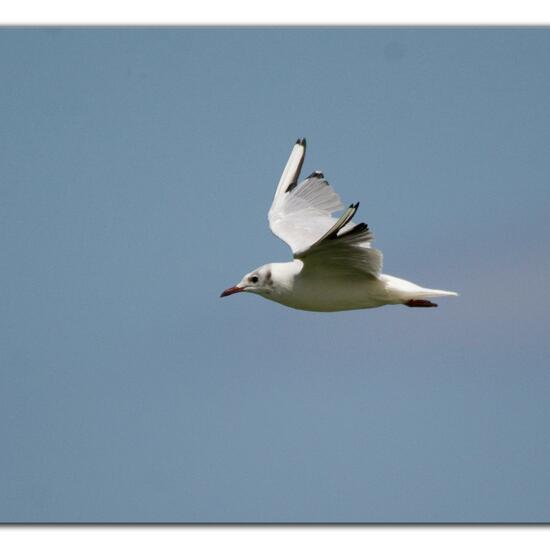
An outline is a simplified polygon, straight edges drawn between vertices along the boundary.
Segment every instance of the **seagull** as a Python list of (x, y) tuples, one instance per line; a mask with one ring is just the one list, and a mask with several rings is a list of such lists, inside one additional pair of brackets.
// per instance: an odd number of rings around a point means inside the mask
[(344, 209), (338, 196), (320, 171), (315, 171), (302, 182), (298, 182), (306, 151), (306, 138), (300, 138), (294, 145), (277, 187), (268, 216), (271, 231), (289, 245), (293, 254), (292, 262), (266, 264), (245, 275), (239, 283), (222, 292), (221, 297), (243, 292), (253, 293), (292, 308), (309, 311), (326, 312), (371, 308), (395, 304), (416, 308), (438, 307), (427, 298), (457, 296), (456, 292), (424, 288), (406, 280), (382, 273), (382, 253), (371, 246), (373, 234), (366, 223), (353, 224), (353, 220), (360, 203), (351, 204), (338, 219), (331, 214)]

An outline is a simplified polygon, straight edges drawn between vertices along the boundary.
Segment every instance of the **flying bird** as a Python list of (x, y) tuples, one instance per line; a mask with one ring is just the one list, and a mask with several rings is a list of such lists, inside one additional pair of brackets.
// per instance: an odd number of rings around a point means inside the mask
[(338, 196), (320, 171), (313, 172), (302, 183), (298, 182), (306, 151), (306, 140), (302, 137), (294, 146), (278, 184), (268, 216), (271, 231), (289, 245), (293, 254), (293, 261), (282, 263), (268, 263), (246, 274), (239, 283), (223, 292), (221, 297), (243, 292), (253, 293), (286, 306), (307, 311), (327, 312), (378, 307), (386, 305), (399, 304), (411, 307), (438, 307), (427, 298), (457, 296), (456, 292), (424, 288), (406, 280), (382, 273), (382, 253), (371, 246), (373, 234), (366, 223), (353, 224), (353, 220), (360, 203), (351, 204), (338, 219), (331, 214), (344, 209)]

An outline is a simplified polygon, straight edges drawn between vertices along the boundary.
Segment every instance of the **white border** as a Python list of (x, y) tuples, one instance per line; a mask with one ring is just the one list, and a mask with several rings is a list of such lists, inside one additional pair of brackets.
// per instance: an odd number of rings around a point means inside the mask
[(339, 0), (333, 3), (322, 0), (279, 0), (275, 1), (247, 0), (202, 0), (198, 2), (181, 0), (129, 1), (106, 0), (86, 1), (64, 0), (16, 0), (11, 2), (4, 2), (0, 14), (0, 23), (13, 25), (24, 24), (98, 24), (107, 25), (120, 24), (143, 25), (157, 24), (168, 25), (195, 24), (208, 25), (291, 25), (306, 24), (311, 25), (328, 24), (349, 25), (374, 24), (378, 25), (489, 24), (509, 25), (522, 24), (538, 25), (550, 23), (550, 2), (535, 0), (510, 1), (464, 0), (452, 2), (437, 0), (381, 0), (377, 1)]
[(198, 550), (205, 548), (237, 548), (241, 550), (281, 550), (312, 548), (319, 550), (339, 548), (363, 550), (370, 547), (378, 549), (397, 548), (419, 548), (423, 550), (465, 550), (495, 548), (502, 550), (524, 548), (531, 550), (547, 549), (550, 538), (550, 529), (538, 527), (506, 527), (502, 528), (486, 527), (318, 527), (166, 527), (0, 527), (0, 545), (8, 549), (53, 547), (57, 550), (91, 550), (129, 547), (133, 550), (160, 548), (164, 550), (187, 548)]
[[(102, 0), (87, 3), (64, 0), (19, 0), (2, 6), (0, 25), (91, 25), (322, 25), (465, 25), (545, 25), (550, 23), (550, 3), (533, 0), (489, 2), (466, 0), (454, 3), (428, 0), (386, 0), (378, 2), (360, 2), (356, 0), (340, 0), (328, 3), (308, 0), (279, 0), (275, 2), (263, 2), (259, 0), (203, 0), (196, 2), (157, 0), (153, 2)], [(379, 548), (463, 549), (497, 547), (501, 550), (524, 547), (536, 550), (549, 547), (550, 529), (546, 527), (317, 527), (112, 527), (104, 526), (82, 527), (2, 526), (0, 530), (0, 545), (12, 549), (49, 546), (59, 549), (118, 548), (129, 545), (134, 549), (157, 547), (165, 549), (181, 548), (184, 543), (195, 549), (207, 548), (272, 549), (313, 547), (317, 550), (340, 547), (352, 550), (370, 545)]]

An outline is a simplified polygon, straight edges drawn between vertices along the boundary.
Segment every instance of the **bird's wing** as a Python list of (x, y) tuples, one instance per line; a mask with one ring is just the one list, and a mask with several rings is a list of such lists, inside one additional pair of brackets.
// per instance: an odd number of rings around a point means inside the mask
[(357, 211), (359, 203), (351, 205), (325, 234), (307, 249), (299, 254), (295, 254), (295, 258), (302, 260), (304, 264), (304, 270), (324, 271), (326, 273), (338, 273), (351, 275), (359, 273), (377, 277), (381, 273), (383, 257), (382, 252), (370, 246), (373, 239), (373, 234), (366, 223), (353, 224), (351, 220)]
[(293, 252), (294, 257), (304, 262), (304, 269), (317, 268), (335, 270), (348, 273), (365, 273), (376, 277), (380, 273), (382, 265), (382, 252), (370, 247), (373, 236), (366, 224), (355, 225), (351, 221), (357, 210), (359, 203), (350, 206), (339, 219), (332, 216), (333, 212), (344, 209), (340, 198), (328, 183), (321, 172), (314, 172), (298, 185), (298, 179), (305, 155), (306, 145), (305, 139), (299, 139), (294, 146), (278, 185), (268, 216), (271, 231), (288, 244)]
[(331, 228), (335, 221), (331, 214), (343, 208), (340, 199), (325, 179), (321, 172), (314, 172), (298, 185), (298, 179), (305, 155), (306, 145), (305, 139), (299, 139), (294, 146), (278, 185), (268, 216), (270, 227), (273, 233), (287, 243), (294, 254), (305, 250)]

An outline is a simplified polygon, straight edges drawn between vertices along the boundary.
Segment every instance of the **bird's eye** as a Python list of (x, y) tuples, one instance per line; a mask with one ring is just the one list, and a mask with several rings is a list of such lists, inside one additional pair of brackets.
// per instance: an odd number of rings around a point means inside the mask
[(257, 283), (259, 279), (258, 278), (257, 276), (253, 276), (248, 280), (253, 283)]

